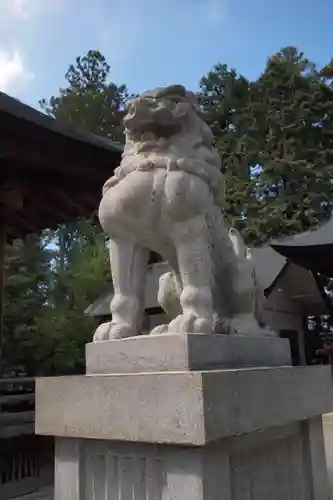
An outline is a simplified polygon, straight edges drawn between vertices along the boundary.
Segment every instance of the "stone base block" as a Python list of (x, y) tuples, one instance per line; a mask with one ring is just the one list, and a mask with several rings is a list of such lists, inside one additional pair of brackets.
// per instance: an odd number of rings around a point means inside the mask
[(245, 435), (223, 439), (205, 447), (188, 447), (63, 438), (56, 438), (55, 475), (55, 500), (256, 500), (329, 500), (321, 418), (317, 417), (309, 420)]
[(329, 500), (321, 415), (330, 411), (333, 406), (333, 389), (329, 367), (311, 367), (256, 368), (206, 371), (93, 375), (36, 379), (36, 434), (56, 435), (55, 500), (222, 500)]
[(316, 417), (329, 412), (333, 406), (333, 389), (329, 367), (322, 366), (302, 367), (257, 368), (195, 372), (175, 372), (103, 375), (46, 378), (36, 379), (36, 434), (68, 437), (201, 446), (225, 437), (240, 435)]
[(192, 334), (178, 335), (141, 336), (124, 339), (86, 344), (86, 370), (88, 374), (132, 373), (145, 372), (206, 370), (229, 368), (291, 365), (289, 340), (275, 337), (261, 337)]

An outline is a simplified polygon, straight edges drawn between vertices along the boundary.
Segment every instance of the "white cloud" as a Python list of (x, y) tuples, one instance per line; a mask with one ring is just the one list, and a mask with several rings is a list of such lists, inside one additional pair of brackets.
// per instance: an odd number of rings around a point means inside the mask
[(15, 52), (11, 54), (7, 52), (0, 50), (0, 90), (6, 92), (11, 92), (16, 89), (20, 88), (30, 82), (34, 79), (34, 74), (28, 70), (25, 66), (24, 61), (22, 57), (19, 52)]
[(16, 22), (29, 20), (29, 21), (40, 14), (50, 10), (62, 3), (62, 0), (56, 0), (52, 1), (44, 0), (0, 0), (0, 13), (7, 16), (12, 21), (16, 20)]
[[(6, 17), (6, 21), (11, 21), (14, 19), (18, 20), (23, 17), (26, 11), (27, 5), (28, 4), (27, 0), (0, 0), (0, 11), (1, 15)], [(3, 21), (5, 18), (3, 16)]]
[[(18, 15), (22, 15), (23, 14), (28, 2), (25, 0), (11, 0), (9, 3), (9, 8), (12, 8), (14, 12), (18, 14)], [(8, 4), (8, 0), (7, 0), (7, 4)]]
[(45, 15), (62, 5), (64, 0), (0, 0), (0, 90), (9, 93), (20, 91), (28, 85), (33, 80), (35, 76), (28, 66), (26, 61), (28, 56), (27, 51), (30, 41), (35, 38), (35, 29), (39, 26)]

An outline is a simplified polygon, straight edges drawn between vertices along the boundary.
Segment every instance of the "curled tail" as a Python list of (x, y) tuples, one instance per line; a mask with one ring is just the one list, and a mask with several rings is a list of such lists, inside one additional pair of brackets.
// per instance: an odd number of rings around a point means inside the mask
[(244, 241), (238, 230), (231, 228), (228, 233), (230, 239), (232, 243), (238, 262), (237, 278), (235, 283), (237, 296), (239, 294), (239, 299), (245, 301), (247, 309), (254, 315), (260, 326), (264, 326), (263, 312), (264, 292), (258, 281), (256, 273), (255, 265), (252, 254), (251, 249), (245, 245)]

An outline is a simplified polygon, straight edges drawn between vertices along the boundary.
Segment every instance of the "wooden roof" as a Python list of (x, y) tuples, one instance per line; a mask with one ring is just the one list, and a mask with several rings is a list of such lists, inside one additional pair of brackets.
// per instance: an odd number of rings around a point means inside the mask
[(319, 273), (328, 277), (333, 277), (333, 261), (332, 257), (333, 251), (333, 214), (329, 220), (316, 229), (308, 231), (277, 241), (271, 243), (272, 248), (286, 258), (299, 265), (315, 273)]
[(22, 237), (29, 233), (38, 232), (46, 228), (53, 228), (68, 220), (91, 215), (96, 211), (101, 195), (101, 186), (119, 164), (123, 147), (119, 144), (98, 136), (82, 133), (69, 126), (59, 122), (7, 95), (0, 92), (0, 210), (6, 213), (7, 238), (9, 241), (16, 237)]

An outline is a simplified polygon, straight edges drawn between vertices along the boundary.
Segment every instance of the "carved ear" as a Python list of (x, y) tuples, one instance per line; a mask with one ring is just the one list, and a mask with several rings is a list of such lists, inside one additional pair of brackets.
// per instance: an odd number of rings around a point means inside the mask
[(242, 258), (246, 258), (247, 254), (247, 248), (239, 232), (234, 228), (230, 228), (228, 234), (229, 238), (231, 241), (237, 256)]

